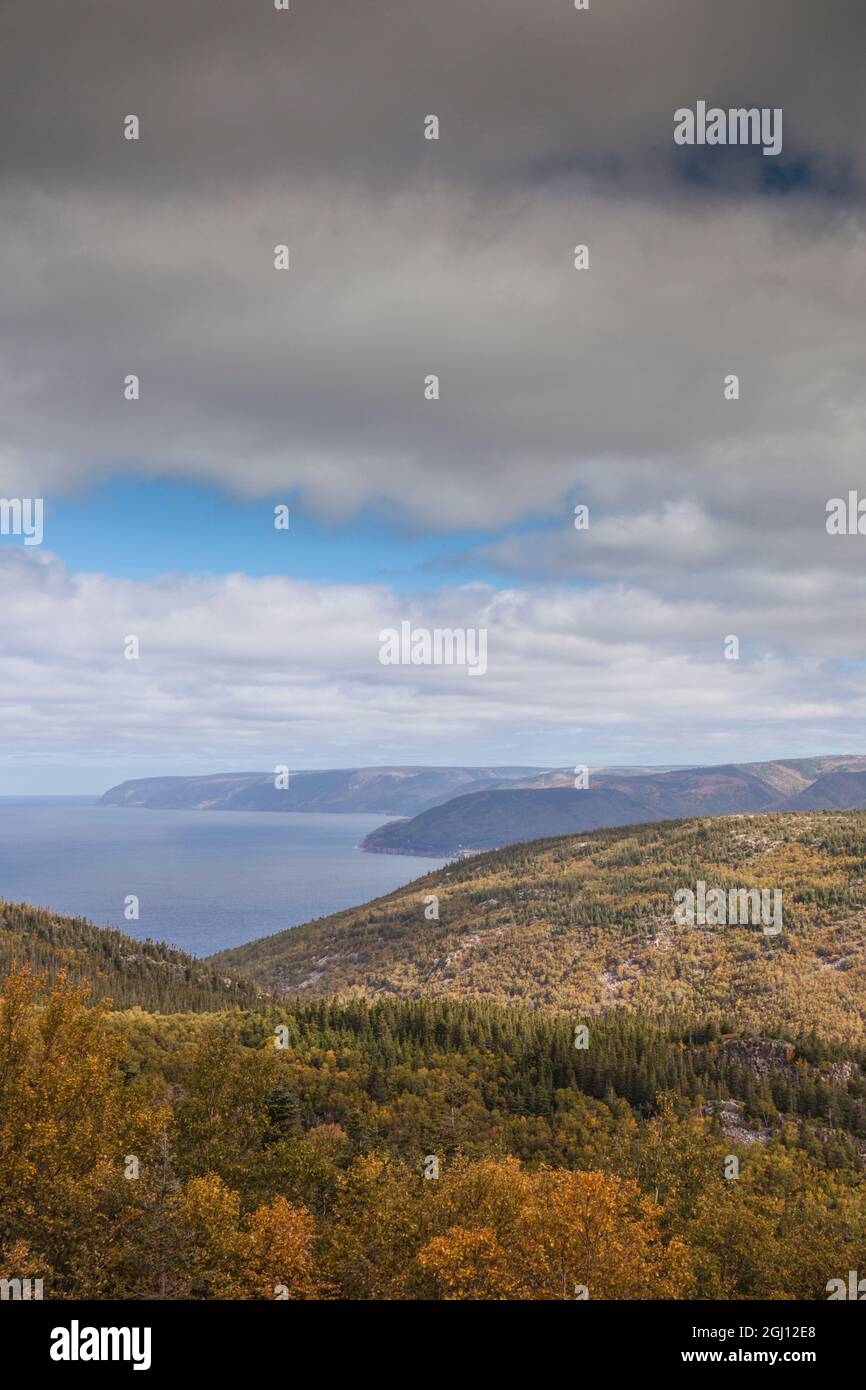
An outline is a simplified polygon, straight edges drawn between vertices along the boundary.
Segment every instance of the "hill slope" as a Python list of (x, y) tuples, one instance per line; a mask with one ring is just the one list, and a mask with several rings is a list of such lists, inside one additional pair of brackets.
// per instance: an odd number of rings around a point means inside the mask
[(701, 815), (721, 815), (773, 810), (845, 809), (861, 806), (866, 798), (866, 757), (852, 755), (769, 763), (727, 765), (662, 771), (641, 776), (609, 770), (591, 774), (589, 787), (579, 790), (559, 773), (524, 782), (519, 789), (507, 785), (493, 795), (484, 790), (466, 794), (405, 820), (380, 826), (365, 839), (364, 847), (372, 852), (453, 855), (462, 850), (490, 849), (543, 835), (565, 834), (582, 830)]
[(183, 952), (151, 941), (140, 942), (116, 930), (94, 926), (83, 919), (63, 917), (38, 908), (0, 901), (0, 977), (14, 966), (25, 966), (54, 980), (63, 971), (74, 981), (89, 983), (92, 998), (110, 998), (117, 1008), (138, 1007), (161, 1012), (206, 1011), (252, 1004), (260, 992), (245, 980), (230, 979)]
[(866, 771), (848, 770), (834, 770), (821, 775), (809, 786), (798, 794), (782, 803), (781, 809), (796, 811), (847, 809), (855, 809), (866, 805)]
[(382, 853), (422, 853), (437, 857), (449, 856), (457, 850), (483, 850), (509, 843), (654, 819), (650, 806), (634, 791), (624, 785), (577, 790), (573, 788), (511, 789), (481, 792), (457, 797), (407, 820), (391, 822), (371, 832), (362, 843), (366, 850)]
[[(659, 1011), (676, 1008), (735, 1020), (737, 1031), (810, 1033), (862, 1045), (866, 1020), (866, 813), (843, 813), (753, 816), (644, 825), (507, 847), (442, 869), (374, 902), (211, 957), (217, 970), (241, 970), (262, 985), (283, 993), (321, 996), (352, 990), (371, 995), (479, 997), (566, 1009), (581, 1017), (619, 1008)], [(673, 923), (673, 893), (700, 880), (713, 887), (782, 889), (784, 926), (780, 936), (765, 936), (760, 926), (698, 927)], [(439, 920), (425, 918), (425, 899), (433, 893), (439, 898)]]

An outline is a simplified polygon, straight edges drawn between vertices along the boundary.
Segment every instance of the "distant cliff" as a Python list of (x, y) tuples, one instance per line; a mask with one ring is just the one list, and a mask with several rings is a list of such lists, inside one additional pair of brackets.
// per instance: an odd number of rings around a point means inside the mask
[(196, 809), (246, 811), (354, 812), (408, 817), (455, 796), (538, 775), (539, 770), (525, 767), (439, 767), (398, 766), (290, 772), (288, 788), (277, 789), (274, 773), (254, 772), (147, 778), (127, 781), (106, 791), (99, 804), (154, 809)]

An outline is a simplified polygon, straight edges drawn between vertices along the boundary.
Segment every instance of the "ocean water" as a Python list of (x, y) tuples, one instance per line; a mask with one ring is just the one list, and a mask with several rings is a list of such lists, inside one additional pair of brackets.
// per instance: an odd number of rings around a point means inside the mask
[[(372, 899), (435, 869), (443, 860), (366, 853), (358, 848), (364, 836), (388, 817), (363, 814), (167, 811), (102, 807), (92, 798), (0, 798), (0, 899), (26, 902), (118, 927), (132, 937), (160, 939), (200, 957)], [(127, 895), (139, 897), (140, 920), (127, 922), (123, 912)]]

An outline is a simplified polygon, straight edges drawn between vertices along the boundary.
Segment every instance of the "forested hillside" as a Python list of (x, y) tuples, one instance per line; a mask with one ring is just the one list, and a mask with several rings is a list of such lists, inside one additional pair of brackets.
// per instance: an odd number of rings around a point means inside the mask
[[(263, 985), (289, 994), (324, 995), (355, 990), (371, 995), (442, 995), (521, 1002), (595, 1015), (616, 1008), (653, 1012), (675, 1009), (730, 1018), (741, 1029), (796, 1035), (818, 1030), (822, 1036), (860, 1046), (866, 1017), (866, 814), (859, 812), (734, 817), (661, 823), (512, 846), (448, 866), (378, 901), (220, 954), (212, 959), (219, 970), (241, 970)], [(784, 924), (779, 935), (765, 935), (760, 926), (680, 927), (673, 921), (674, 893), (699, 881), (725, 888), (780, 889)]]
[[(199, 964), (174, 952), (25, 908), (5, 908), (4, 951), (19, 962), (0, 987), (0, 1278), (42, 1278), (47, 1298), (339, 1299), (824, 1299), (832, 1282), (866, 1266), (866, 1040), (863, 1029), (866, 814), (849, 812), (677, 822), (517, 846), (447, 868), (375, 903)], [(674, 924), (673, 894), (699, 880), (727, 887), (782, 890), (783, 930)], [(296, 996), (254, 995), (251, 986), (228, 985), (241, 958), (260, 980)], [(66, 968), (116, 1000), (114, 1009), (62, 974)], [(208, 989), (220, 1011), (203, 1011)]]
[(13, 965), (28, 965), (53, 980), (62, 972), (75, 982), (87, 982), (93, 998), (109, 998), (118, 1009), (136, 1005), (159, 1012), (213, 1010), (253, 1001), (260, 991), (242, 979), (230, 978), (184, 952), (150, 941), (140, 942), (116, 930), (95, 926), (81, 918), (69, 918), (23, 904), (0, 902), (0, 974), (5, 974)]
[(223, 1014), (155, 1016), (136, 1009), (107, 1017), (62, 983), (51, 990), (25, 973), (9, 977), (0, 995), (0, 1031), (6, 1063), (0, 1076), (0, 1277), (42, 1277), (46, 1297), (327, 1299), (826, 1298), (828, 1281), (866, 1264), (866, 1183), (863, 1178), (864, 1056), (807, 1039), (789, 1047), (721, 1035), (718, 1024), (618, 1016), (590, 1026), (585, 1046), (575, 1046), (574, 1021), (514, 1007), (454, 1001), (314, 1003)]

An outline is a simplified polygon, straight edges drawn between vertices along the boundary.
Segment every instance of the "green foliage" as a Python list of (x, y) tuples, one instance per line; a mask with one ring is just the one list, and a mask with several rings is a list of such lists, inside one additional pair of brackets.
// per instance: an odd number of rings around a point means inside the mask
[[(866, 1266), (865, 815), (851, 812), (670, 823), (519, 846), (448, 868), (380, 901), (199, 964), (175, 952), (26, 908), (3, 908), (5, 957), (44, 966), (45, 980), (18, 970), (0, 991), (0, 1277), (43, 1277), (50, 1297), (270, 1298), (278, 1286), (295, 1298), (566, 1298), (583, 1282), (599, 1297), (825, 1298), (827, 1281)], [(782, 888), (785, 926), (780, 938), (744, 926), (713, 931), (671, 923), (672, 893), (699, 880), (721, 886)], [(62, 977), (65, 968), (125, 1009), (110, 1014)], [(257, 998), (253, 986), (232, 983), (243, 964), (275, 993)], [(440, 896), (440, 920), (424, 917), (424, 897)], [(432, 1157), (440, 1176), (424, 1177)]]
[(259, 991), (244, 979), (227, 979), (228, 971), (219, 972), (184, 952), (149, 940), (140, 942), (116, 930), (94, 926), (82, 918), (69, 918), (26, 905), (0, 901), (0, 975), (16, 965), (25, 965), (54, 981), (62, 972), (67, 978), (88, 984), (93, 998), (110, 999), (119, 1009), (137, 1005), (160, 1012), (185, 1011), (211, 1011), (254, 1001)]
[[(589, 1023), (589, 1048), (575, 1047), (574, 1018), (473, 1000), (319, 1000), (213, 1014), (152, 1015), (140, 1009), (106, 1015), (61, 980), (51, 991), (25, 973), (10, 977), (0, 997), (0, 1276), (32, 1271), (47, 1280), (48, 1297), (268, 1298), (285, 1286), (292, 1298), (567, 1298), (575, 1284), (590, 1281), (598, 1297), (823, 1297), (827, 1280), (866, 1261), (866, 1184), (862, 1172), (864, 1055), (814, 1037), (797, 1042), (729, 1036), (718, 1022), (617, 1013)], [(731, 1154), (743, 1165), (736, 1182), (724, 1177)], [(140, 1174), (128, 1181), (129, 1154), (139, 1157)], [(431, 1156), (440, 1167), (436, 1181), (424, 1176)]]

